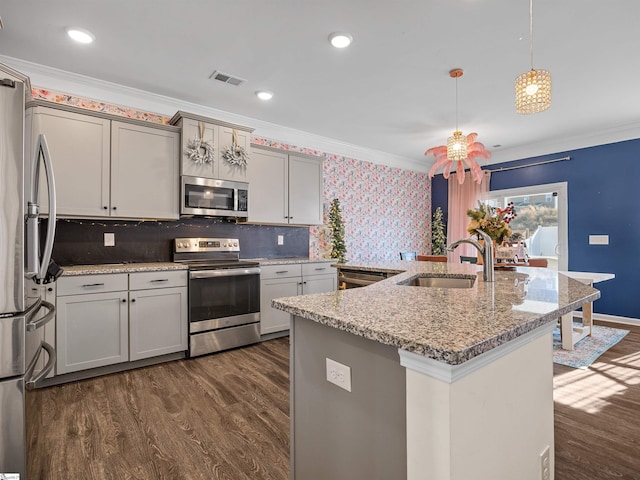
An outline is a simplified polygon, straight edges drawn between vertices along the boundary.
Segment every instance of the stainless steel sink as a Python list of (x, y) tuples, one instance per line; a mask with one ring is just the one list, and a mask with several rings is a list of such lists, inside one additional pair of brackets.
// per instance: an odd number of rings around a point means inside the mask
[(475, 282), (475, 278), (462, 278), (440, 277), (418, 277), (414, 278), (404, 285), (409, 286), (414, 286), (438, 288), (471, 288)]

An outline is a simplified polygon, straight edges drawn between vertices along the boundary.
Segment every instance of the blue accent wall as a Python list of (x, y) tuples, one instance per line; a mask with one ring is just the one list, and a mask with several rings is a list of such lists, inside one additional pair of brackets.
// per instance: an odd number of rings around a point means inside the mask
[[(599, 313), (640, 319), (640, 280), (638, 276), (640, 268), (640, 201), (636, 195), (640, 196), (640, 139), (597, 146), (493, 165), (487, 168), (507, 167), (570, 156), (571, 160), (512, 170), (492, 173), (490, 190), (497, 190), (560, 182), (568, 182), (568, 212), (569, 270), (614, 273), (617, 278), (595, 285), (602, 293), (601, 299), (594, 303), (594, 311)], [(447, 211), (448, 182), (440, 175), (432, 180), (432, 209), (440, 206)], [(589, 234), (609, 235), (609, 245), (588, 245)]]

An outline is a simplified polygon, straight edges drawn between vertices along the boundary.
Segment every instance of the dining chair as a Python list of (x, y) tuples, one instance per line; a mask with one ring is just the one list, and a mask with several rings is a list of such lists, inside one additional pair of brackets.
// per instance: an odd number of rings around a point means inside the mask
[(408, 260), (415, 261), (417, 256), (417, 252), (400, 252), (400, 259), (403, 260)]
[(546, 268), (548, 265), (548, 260), (543, 258), (529, 258), (528, 261), (528, 266), (533, 267), (542, 267)]
[(447, 263), (448, 259), (446, 255), (417, 255), (417, 261), (439, 262), (443, 262)]
[(477, 264), (478, 260), (477, 256), (462, 256), (461, 254), (460, 258), (460, 262), (463, 263)]

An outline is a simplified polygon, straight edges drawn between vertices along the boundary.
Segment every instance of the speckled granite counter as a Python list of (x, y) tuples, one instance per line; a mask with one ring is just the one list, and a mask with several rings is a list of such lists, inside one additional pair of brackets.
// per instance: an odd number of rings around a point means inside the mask
[(299, 258), (278, 258), (274, 259), (262, 258), (254, 258), (252, 259), (243, 259), (241, 260), (258, 261), (262, 265), (283, 265), (290, 264), (313, 263), (335, 263), (337, 259), (321, 259)]
[[(372, 264), (356, 263), (347, 265), (361, 270), (401, 272), (392, 277), (367, 287), (327, 293), (275, 299), (272, 304), (276, 308), (348, 332), (452, 365), (458, 365), (548, 323), (588, 302), (600, 297), (600, 291), (548, 269), (519, 267), (514, 271), (496, 271), (495, 282), (487, 283), (482, 280), (481, 267), (465, 264), (398, 261)], [(402, 286), (416, 276), (435, 276), (476, 278), (472, 288), (444, 288)]]
[(89, 265), (63, 266), (64, 271), (62, 276), (73, 276), (99, 274), (133, 273), (140, 272), (179, 270), (186, 270), (187, 266), (181, 264), (170, 262), (154, 262), (152, 263), (109, 264)]

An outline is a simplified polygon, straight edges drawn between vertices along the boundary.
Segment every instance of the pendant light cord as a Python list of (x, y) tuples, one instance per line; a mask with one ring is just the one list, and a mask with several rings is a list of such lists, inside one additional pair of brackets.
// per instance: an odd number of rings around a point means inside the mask
[(456, 76), (455, 81), (455, 86), (456, 110), (456, 126), (455, 131), (456, 131), (460, 130), (458, 128), (458, 76)]
[(530, 56), (531, 70), (533, 70), (533, 0), (530, 0)]

